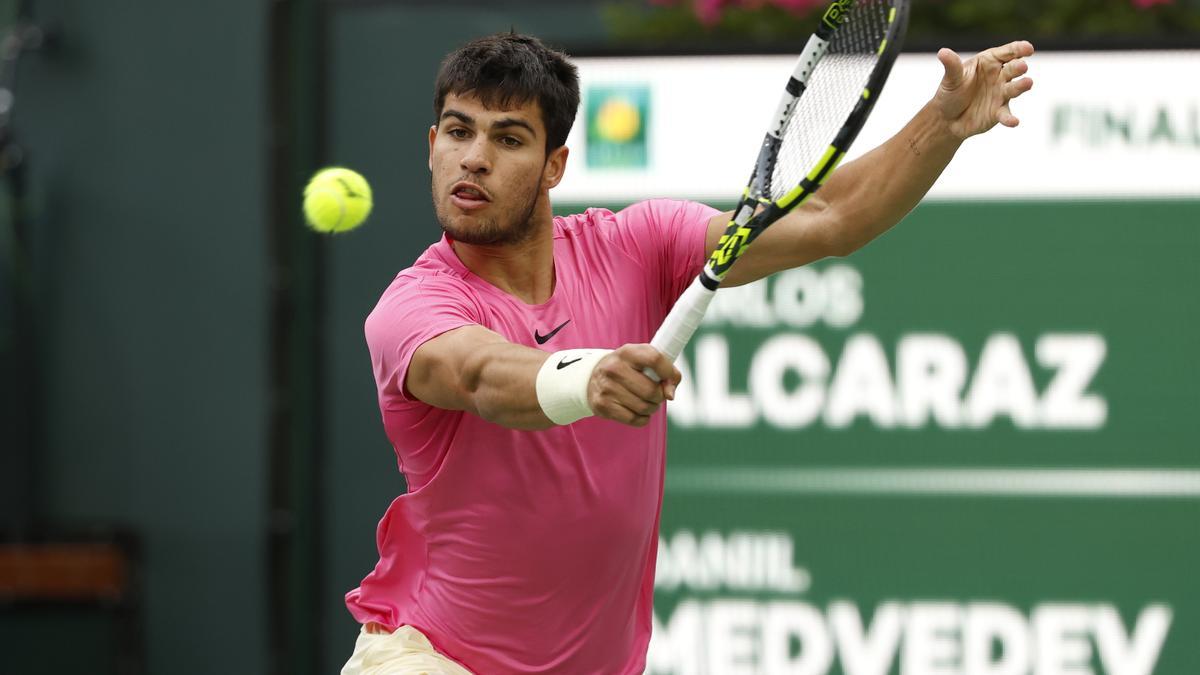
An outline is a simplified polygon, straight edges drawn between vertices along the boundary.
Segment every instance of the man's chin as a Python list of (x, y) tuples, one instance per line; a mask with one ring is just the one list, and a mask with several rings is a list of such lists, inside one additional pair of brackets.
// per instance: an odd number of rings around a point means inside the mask
[(439, 218), (439, 224), (448, 237), (455, 241), (467, 244), (478, 245), (492, 245), (506, 243), (506, 233), (495, 228), (493, 224), (470, 216), (459, 216), (452, 219), (448, 218)]
[(528, 239), (534, 232), (533, 222), (529, 219), (532, 209), (532, 205), (527, 211), (524, 218), (506, 222), (498, 212), (485, 216), (477, 211), (493, 211), (491, 207), (473, 212), (465, 212), (451, 205), (435, 203), (435, 214), (444, 232), (452, 239), (462, 243), (483, 246), (494, 246), (518, 244)]

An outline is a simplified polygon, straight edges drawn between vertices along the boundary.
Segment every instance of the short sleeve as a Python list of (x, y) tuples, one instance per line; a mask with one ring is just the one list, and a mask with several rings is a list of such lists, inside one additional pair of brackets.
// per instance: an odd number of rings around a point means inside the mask
[(708, 253), (705, 248), (709, 220), (719, 212), (710, 206), (690, 201), (656, 199), (636, 203), (616, 213), (612, 235), (627, 253), (637, 259), (647, 269), (659, 271), (664, 307), (671, 307), (702, 268)]
[(381, 405), (391, 401), (409, 402), (415, 400), (404, 386), (406, 373), (414, 352), (425, 342), (446, 332), (462, 326), (480, 323), (479, 310), (472, 297), (459, 285), (449, 280), (401, 277), (390, 286), (366, 320), (365, 331)]

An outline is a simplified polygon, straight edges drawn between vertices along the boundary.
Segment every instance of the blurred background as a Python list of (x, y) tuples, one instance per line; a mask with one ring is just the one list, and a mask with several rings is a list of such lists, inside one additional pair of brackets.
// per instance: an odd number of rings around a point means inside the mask
[[(567, 181), (552, 196), (560, 213), (666, 195), (729, 205), (775, 95), (733, 106), (733, 87), (749, 78), (774, 91), (821, 3), (804, 0), (567, 1), (211, 0), (199, 2), (0, 1), (0, 673), (336, 673), (358, 631), (341, 600), (375, 564), (374, 525), (404, 485), (380, 422), (361, 324), (390, 279), (439, 235), (428, 199), (426, 149), (434, 73), (444, 54), (472, 37), (512, 29), (535, 34), (579, 57), (584, 93)], [(937, 47), (970, 53), (1020, 37), (1035, 40), (1034, 92), (1013, 105), (1023, 126), (969, 142), (938, 188), (902, 225), (861, 252), (719, 296), (720, 302), (682, 361), (688, 382), (673, 408), (650, 673), (1171, 674), (1200, 673), (1200, 365), (1200, 271), (1200, 4), (1194, 0), (916, 0), (906, 51), (857, 150), (882, 141), (913, 114), (938, 84)], [(332, 163), (354, 167), (373, 182), (377, 208), (363, 230), (333, 238), (303, 228), (299, 192), (313, 170)]]

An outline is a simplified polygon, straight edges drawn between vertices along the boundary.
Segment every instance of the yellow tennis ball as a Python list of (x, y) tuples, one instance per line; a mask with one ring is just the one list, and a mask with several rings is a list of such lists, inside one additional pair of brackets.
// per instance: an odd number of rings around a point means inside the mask
[(373, 206), (371, 188), (363, 176), (352, 170), (340, 167), (325, 168), (315, 174), (304, 190), (303, 210), (308, 224), (314, 230), (326, 233), (344, 232), (359, 227), (368, 216)]

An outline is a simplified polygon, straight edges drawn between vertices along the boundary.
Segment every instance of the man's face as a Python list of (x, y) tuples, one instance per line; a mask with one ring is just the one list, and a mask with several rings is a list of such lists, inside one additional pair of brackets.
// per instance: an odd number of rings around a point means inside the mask
[(558, 148), (548, 156), (545, 151), (546, 135), (539, 105), (533, 101), (505, 110), (487, 109), (474, 97), (450, 94), (446, 98), (440, 119), (429, 135), (433, 202), (440, 225), (454, 240), (469, 244), (496, 245), (519, 243), (527, 239), (534, 230), (533, 218), (540, 199), (561, 179), (567, 148)]

